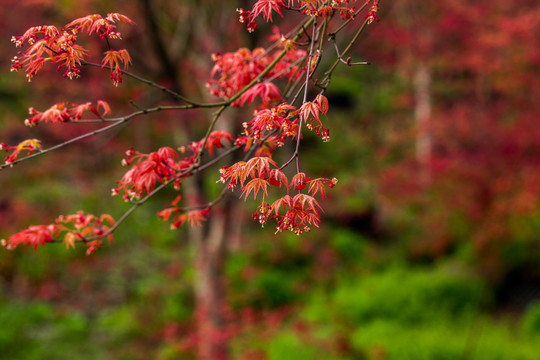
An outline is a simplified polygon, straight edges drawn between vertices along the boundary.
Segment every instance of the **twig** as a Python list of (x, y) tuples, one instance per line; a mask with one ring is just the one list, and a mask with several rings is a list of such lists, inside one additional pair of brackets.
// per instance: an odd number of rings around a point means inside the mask
[[(317, 24), (317, 20), (315, 16), (312, 16), (313, 21), (313, 25), (310, 49), (308, 60), (306, 75), (303, 87), (304, 89), (303, 99), (302, 103), (307, 103), (308, 86), (311, 73), (311, 65), (314, 54), (314, 47), (315, 39)], [(297, 138), (295, 150), (293, 154), (289, 160), (279, 168), (281, 170), (287, 166), (296, 158), (296, 163), (297, 173), (300, 173), (300, 169), (299, 160), (298, 156), (302, 130), (303, 123), (303, 119), (304, 118), (300, 117), (299, 121)]]
[[(160, 85), (152, 81), (125, 70), (122, 70), (122, 74), (124, 74), (127, 76), (146, 84), (160, 90), (169, 95), (179, 100), (191, 105), (199, 107), (212, 107), (208, 104), (204, 104), (193, 101), (189, 99), (166, 87)], [(111, 66), (105, 65), (84, 61), (83, 60), (82, 65), (84, 65), (108, 69), (111, 69)]]
[(351, 57), (347, 58), (347, 60), (343, 59), (342, 55), (340, 54), (339, 49), (335, 40), (335, 34), (333, 33), (329, 35), (329, 40), (333, 43), (335, 50), (337, 54), (337, 58), (343, 63), (349, 66), (358, 65), (370, 65), (370, 63), (365, 61), (361, 62), (351, 62)]
[(176, 106), (160, 106), (148, 109), (144, 109), (119, 118), (99, 119), (92, 120), (92, 119), (85, 120), (67, 121), (70, 123), (85, 123), (108, 122), (113, 122), (113, 124), (104, 127), (84, 134), (48, 148), (20, 158), (12, 162), (1, 164), (0, 169), (11, 167), (21, 162), (43, 155), (47, 153), (61, 148), (76, 142), (99, 134), (113, 129), (121, 125), (126, 123), (133, 118), (139, 116), (154, 112), (169, 110), (181, 110), (194, 108), (190, 105), (178, 105)]
[[(337, 66), (341, 61), (341, 59), (337, 58), (330, 68), (325, 74), (325, 78), (319, 83), (316, 85), (324, 89), (327, 87), (329, 82), (330, 82), (331, 76), (333, 72)], [(366, 27), (368, 23), (368, 22), (367, 18), (363, 23), (361, 27), (358, 29), (353, 38), (349, 43), (341, 55), (342, 56), (346, 55), (350, 50), (354, 44)]]

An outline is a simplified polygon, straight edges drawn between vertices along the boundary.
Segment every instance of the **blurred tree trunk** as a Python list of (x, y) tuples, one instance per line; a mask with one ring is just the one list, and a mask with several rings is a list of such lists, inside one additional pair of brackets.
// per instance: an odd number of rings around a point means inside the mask
[(409, 40), (406, 45), (400, 48), (398, 58), (400, 59), (398, 64), (406, 74), (410, 74), (411, 78), (414, 102), (415, 152), (415, 158), (418, 169), (418, 182), (422, 185), (428, 185), (432, 179), (430, 164), (432, 153), (432, 135), (431, 131), (432, 101), (431, 91), (432, 75), (429, 61), (433, 56), (434, 43), (433, 34), (426, 30), (426, 25), (434, 15), (430, 13), (430, 9), (425, 7), (419, 8), (416, 1), (409, 0), (403, 0), (395, 3), (394, 11), (399, 15), (396, 21), (397, 27)]
[[(227, 330), (228, 326), (226, 316), (226, 289), (224, 270), (229, 244), (237, 236), (238, 226), (232, 223), (236, 200), (226, 195), (219, 206), (213, 207), (211, 218), (201, 227), (193, 227), (188, 230), (190, 242), (194, 250), (193, 263), (195, 267), (194, 287), (197, 334), (197, 360), (225, 360), (229, 358), (228, 349), (230, 335)], [(159, 19), (173, 14), (163, 14), (164, 8), (157, 0), (139, 0), (154, 50), (161, 72), (157, 75), (170, 82), (172, 90), (182, 93), (186, 90), (196, 90), (186, 83), (181, 83), (182, 75), (179, 65), (182, 60), (197, 55), (198, 48), (208, 46), (209, 39), (217, 38), (216, 45), (225, 46), (240, 39), (228, 37), (231, 26), (241, 26), (230, 21), (230, 16), (237, 16), (234, 12), (225, 14), (215, 9), (215, 4), (207, 0), (182, 2), (184, 17), (176, 22), (179, 26), (184, 22), (189, 22), (189, 27), (181, 26), (173, 36), (174, 41), (165, 42), (163, 38), (165, 30), (161, 27)], [(182, 184), (183, 194), (188, 207), (199, 206), (213, 200), (209, 196), (201, 175), (197, 174), (193, 179), (189, 179)], [(177, 120), (171, 125), (177, 144), (184, 144), (198, 137), (198, 130), (195, 124), (186, 122), (179, 128)], [(227, 2), (231, 9), (235, 9), (236, 1)], [(219, 126), (232, 127), (229, 120)], [(200, 96), (208, 95), (206, 89), (201, 89)], [(234, 133), (234, 129), (222, 129), (230, 131)], [(185, 14), (198, 15), (186, 17)], [(181, 46), (176, 45), (181, 42)]]
[[(233, 243), (237, 242), (239, 235), (239, 217), (235, 215), (238, 211), (238, 200), (226, 193), (221, 205), (213, 208), (211, 216), (202, 228), (190, 228), (190, 238), (194, 247), (195, 283), (195, 292), (198, 340), (198, 359), (205, 360), (225, 360), (229, 358), (228, 353), (230, 334), (226, 316), (227, 310), (226, 287), (224, 273), (228, 251)], [(197, 177), (191, 189), (185, 189), (189, 196), (187, 201), (192, 201), (194, 206), (214, 199), (207, 199), (208, 192), (201, 178)], [(230, 132), (234, 132), (233, 128), (234, 120), (225, 118), (229, 121), (220, 124), (222, 129)]]
[(432, 149), (432, 140), (430, 128), (430, 121), (432, 110), (432, 104), (430, 88), (431, 84), (431, 73), (429, 68), (426, 64), (421, 62), (416, 68), (413, 81), (415, 96), (415, 105), (414, 114), (416, 126), (416, 158), (419, 169), (419, 180), (422, 185), (426, 185), (430, 183), (431, 179), (430, 161)]
[[(228, 354), (229, 342), (228, 325), (226, 316), (227, 306), (224, 270), (230, 242), (237, 236), (237, 225), (232, 223), (236, 207), (236, 199), (226, 195), (221, 204), (212, 208), (211, 217), (200, 227), (188, 227), (188, 234), (190, 243), (193, 248), (193, 264), (195, 271), (194, 284), (195, 316), (197, 331), (197, 359), (206, 360), (225, 360), (229, 358)], [(199, 206), (210, 201), (201, 176), (196, 175), (191, 179), (186, 179), (182, 186), (187, 206)]]
[(192, 240), (195, 247), (195, 265), (196, 269), (195, 286), (196, 309), (198, 330), (198, 358), (202, 360), (224, 360), (228, 358), (228, 342), (227, 325), (225, 316), (226, 306), (226, 293), (223, 272), (227, 251), (227, 240), (230, 234), (230, 212), (223, 208), (218, 208), (212, 214), (212, 219), (206, 229), (197, 228), (191, 231)]

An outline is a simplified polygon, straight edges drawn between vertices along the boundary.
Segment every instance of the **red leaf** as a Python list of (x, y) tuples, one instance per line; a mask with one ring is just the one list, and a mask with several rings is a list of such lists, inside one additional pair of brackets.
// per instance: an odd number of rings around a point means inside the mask
[(268, 194), (267, 190), (269, 182), (268, 181), (261, 178), (254, 178), (246, 184), (242, 194), (247, 199), (248, 196), (253, 190), (254, 194), (254, 198), (255, 200), (258, 193), (262, 188), (264, 194), (263, 198), (264, 200), (264, 196), (268, 196)]
[(277, 12), (282, 18), (283, 16), (280, 9), (285, 7), (282, 0), (258, 0), (254, 5), (251, 14), (252, 19), (256, 18), (258, 15), (262, 13), (265, 21), (272, 21), (272, 10)]

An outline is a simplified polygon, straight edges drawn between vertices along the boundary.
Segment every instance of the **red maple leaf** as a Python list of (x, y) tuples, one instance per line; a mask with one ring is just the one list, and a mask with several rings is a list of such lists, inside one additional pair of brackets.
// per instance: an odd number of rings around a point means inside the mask
[(277, 12), (282, 18), (283, 16), (280, 9), (286, 7), (281, 0), (258, 0), (254, 5), (250, 15), (252, 19), (255, 19), (258, 15), (262, 13), (264, 18), (266, 22), (272, 21), (272, 10)]

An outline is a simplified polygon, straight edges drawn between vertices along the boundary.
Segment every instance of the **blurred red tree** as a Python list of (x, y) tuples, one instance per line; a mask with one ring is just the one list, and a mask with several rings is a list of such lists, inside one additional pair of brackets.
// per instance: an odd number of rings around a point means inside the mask
[[(365, 39), (375, 60), (398, 68), (402, 77), (410, 86), (405, 102), (414, 107), (414, 125), (406, 130), (409, 135), (396, 137), (415, 146), (407, 147), (412, 151), (381, 173), (381, 195), (394, 210), (406, 204), (412, 205), (422, 223), (422, 232), (413, 243), (412, 250), (418, 256), (443, 254), (452, 250), (456, 244), (470, 239), (485, 275), (494, 280), (498, 279), (516, 263), (531, 255), (538, 244), (538, 221), (540, 201), (539, 162), (540, 129), (537, 124), (539, 109), (540, 82), (538, 74), (540, 9), (535, 1), (521, 1), (510, 3), (502, 1), (483, 1), (471, 2), (456, 0), (419, 5), (409, 0), (394, 4), (387, 14), (390, 24), (376, 29), (376, 36)], [(401, 46), (394, 46), (397, 38)], [(515, 252), (516, 245), (522, 249)]]

